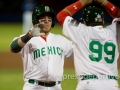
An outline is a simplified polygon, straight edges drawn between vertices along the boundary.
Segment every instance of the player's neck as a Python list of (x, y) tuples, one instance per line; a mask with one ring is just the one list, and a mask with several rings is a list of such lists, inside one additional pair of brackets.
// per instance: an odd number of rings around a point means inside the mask
[(45, 41), (46, 41), (46, 36), (41, 36)]

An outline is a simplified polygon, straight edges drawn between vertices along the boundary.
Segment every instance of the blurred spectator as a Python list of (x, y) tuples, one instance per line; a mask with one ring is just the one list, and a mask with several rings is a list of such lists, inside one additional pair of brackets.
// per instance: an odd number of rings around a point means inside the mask
[(28, 29), (29, 31), (32, 26), (32, 12), (37, 5), (37, 4), (36, 0), (25, 0), (22, 5), (23, 15), (23, 33), (29, 32), (28, 31)]

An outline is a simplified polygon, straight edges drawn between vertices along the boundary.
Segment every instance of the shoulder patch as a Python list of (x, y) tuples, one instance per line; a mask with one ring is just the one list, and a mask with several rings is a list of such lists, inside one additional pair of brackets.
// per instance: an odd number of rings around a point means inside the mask
[(79, 24), (80, 23), (76, 20), (74, 19), (73, 18), (70, 22), (69, 26), (76, 26), (76, 28)]

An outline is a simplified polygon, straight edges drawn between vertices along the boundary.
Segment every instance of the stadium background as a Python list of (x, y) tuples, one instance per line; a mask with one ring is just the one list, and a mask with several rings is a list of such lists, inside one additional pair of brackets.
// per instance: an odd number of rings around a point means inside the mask
[[(22, 74), (23, 76), (23, 70), (21, 57), (17, 54), (11, 54), (9, 50), (9, 45), (11, 41), (14, 37), (19, 36), (21, 33), (22, 35), (22, 16), (23, 12), (21, 8), (21, 6), (23, 2), (23, 0), (12, 0), (8, 2), (8, 0), (0, 0), (0, 81), (0, 90), (22, 90), (23, 82), (24, 84), (23, 79)], [(57, 13), (61, 10), (66, 6), (78, 0), (37, 0), (38, 5), (41, 4), (46, 4), (54, 8), (55, 12)], [(63, 90), (75, 90), (76, 84), (77, 84), (77, 80), (76, 79), (66, 78), (62, 83)], [(74, 63), (73, 60), (65, 60), (65, 66), (64, 64), (65, 70), (64, 75), (75, 75), (74, 67)], [(59, 24), (56, 24), (55, 28), (51, 30), (54, 33), (62, 34), (62, 29), (59, 25)], [(108, 13), (103, 9), (105, 13), (105, 21), (107, 24), (111, 23), (112, 19)], [(120, 0), (108, 0), (110, 1), (118, 7), (120, 8)], [(75, 19), (80, 20), (81, 16), (82, 18), (82, 13), (81, 11), (74, 15), (74, 17)], [(120, 72), (120, 58), (118, 64), (119, 70)], [(119, 78), (119, 82), (120, 84), (120, 80)], [(99, 6), (99, 7), (103, 8), (100, 6)], [(56, 22), (57, 23), (57, 19)], [(70, 86), (71, 85), (73, 86)]]

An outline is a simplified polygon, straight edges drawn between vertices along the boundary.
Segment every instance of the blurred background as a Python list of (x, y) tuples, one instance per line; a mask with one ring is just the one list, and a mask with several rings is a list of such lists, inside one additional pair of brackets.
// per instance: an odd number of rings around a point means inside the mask
[[(52, 9), (53, 7), (56, 13), (57, 13), (61, 10), (66, 6), (78, 0), (68, 0), (70, 1), (66, 0), (10, 0), (8, 3), (8, 0), (0, 0), (0, 22), (22, 22), (22, 16), (25, 10), (22, 6), (25, 1), (32, 2), (33, 4), (33, 2), (35, 3), (36, 1), (36, 5), (42, 4), (46, 4), (52, 7)], [(120, 0), (108, 0), (111, 2), (115, 5), (119, 7), (120, 9)], [(110, 22), (111, 21), (111, 17), (107, 14), (105, 14), (105, 20), (106, 22)], [(82, 14), (76, 15), (75, 19), (76, 17), (78, 20), (79, 16), (80, 15), (81, 17), (81, 15)]]
[[(32, 25), (31, 16), (33, 9), (38, 5), (44, 4), (48, 5), (52, 7), (56, 13), (56, 14), (65, 7), (70, 4), (78, 0), (9, 0), (11, 1), (5, 0), (0, 0), (0, 81), (0, 90), (22, 90), (23, 84), (24, 84), (23, 79), (23, 71), (22, 60), (19, 54), (14, 54), (10, 53), (9, 46), (13, 38), (20, 35), (20, 34), (25, 33), (30, 29)], [(66, 79), (62, 84), (63, 90), (75, 90), (77, 84), (77, 80), (75, 78), (74, 80)], [(75, 74), (74, 68), (74, 64), (73, 60), (65, 60), (65, 66), (64, 64), (65, 70), (64, 74), (76, 75)], [(62, 34), (62, 29), (56, 19), (56, 23), (55, 28), (53, 28), (51, 32), (58, 34)], [(112, 22), (112, 18), (101, 6), (96, 4), (98, 6), (102, 8), (105, 14), (105, 20), (106, 24), (108, 24)], [(79, 21), (82, 16), (82, 10), (72, 16)], [(120, 8), (120, 0), (108, 0), (111, 2), (115, 5)], [(119, 71), (119, 76), (120, 74), (120, 58), (118, 63)], [(71, 87), (68, 85), (72, 85), (72, 87)], [(120, 80), (119, 78), (119, 82), (120, 84)]]

